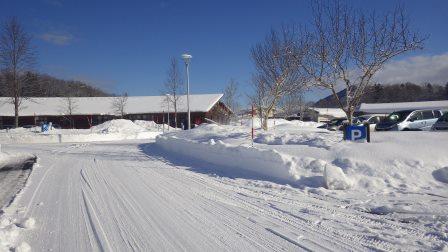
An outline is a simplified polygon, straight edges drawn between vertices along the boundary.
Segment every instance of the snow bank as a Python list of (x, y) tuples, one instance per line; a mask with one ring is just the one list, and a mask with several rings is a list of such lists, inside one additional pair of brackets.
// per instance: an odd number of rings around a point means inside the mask
[[(344, 179), (345, 177), (339, 173), (330, 171), (327, 172), (326, 181), (323, 177), (325, 167), (333, 165), (321, 159), (303, 156), (298, 157), (285, 154), (273, 149), (267, 149), (249, 146), (244, 144), (240, 145), (234, 145), (208, 137), (200, 138), (196, 137), (196, 140), (181, 138), (188, 134), (184, 131), (170, 134), (160, 135), (156, 138), (156, 145), (168, 152), (185, 157), (191, 160), (198, 160), (216, 166), (218, 171), (221, 167), (225, 168), (225, 173), (232, 176), (241, 171), (249, 172), (259, 178), (265, 180), (289, 184), (297, 186), (322, 187), (326, 187), (330, 189), (346, 189), (350, 187), (350, 182)], [(204, 128), (209, 129), (215, 132), (219, 132), (220, 126), (206, 125), (199, 132), (204, 132)], [(194, 135), (199, 134), (193, 130), (189, 134)], [(341, 169), (337, 167), (333, 169)]]
[(158, 124), (153, 121), (135, 120), (134, 123), (135, 124), (147, 130), (154, 131), (162, 131), (163, 129), (168, 130), (169, 128), (170, 132), (172, 130), (180, 130), (178, 129), (177, 129), (167, 125), (168, 124)]
[(5, 169), (14, 169), (12, 168), (22, 169), (23, 163), (25, 163), (36, 159), (35, 155), (24, 153), (15, 153), (11, 154), (7, 153), (4, 153), (0, 151), (0, 172)]
[[(430, 193), (439, 192), (445, 195), (447, 176), (445, 167), (448, 167), (448, 153), (445, 145), (448, 140), (448, 134), (437, 132), (372, 132), (372, 143), (357, 143), (342, 141), (342, 134), (338, 132), (331, 132), (315, 128), (316, 123), (310, 123), (306, 126), (298, 127), (304, 122), (296, 121), (284, 121), (284, 124), (277, 125), (268, 131), (256, 130), (255, 147), (257, 154), (247, 154), (244, 145), (250, 144), (250, 130), (245, 126), (202, 125), (190, 131), (175, 132), (167, 134), (161, 141), (172, 141), (171, 151), (177, 152), (218, 165), (222, 164), (247, 170), (255, 170), (259, 173), (259, 160), (270, 160), (263, 155), (276, 155), (287, 156), (294, 164), (287, 168), (281, 168), (283, 177), (290, 176), (289, 181), (296, 181), (296, 185), (334, 189), (342, 189), (354, 192), (365, 192), (377, 194), (394, 192), (403, 193), (414, 193), (424, 191)], [(174, 143), (187, 142), (189, 147), (185, 146), (180, 150), (175, 149)], [(271, 163), (262, 168), (270, 170), (277, 169), (276, 165)], [(217, 142), (219, 147), (210, 145), (211, 138)], [(201, 151), (196, 152), (195, 148), (202, 143)], [(236, 162), (244, 162), (241, 166)], [(264, 153), (264, 150), (274, 151)], [(210, 154), (213, 152), (219, 152), (219, 154)], [(279, 174), (274, 174), (277, 179)]]
[(192, 159), (199, 159), (208, 163), (225, 167), (232, 169), (239, 169), (249, 171), (263, 176), (267, 176), (289, 182), (293, 182), (299, 179), (300, 175), (298, 174), (297, 163), (292, 157), (280, 153), (274, 150), (266, 150), (244, 146), (234, 146), (226, 144), (219, 140), (215, 142), (212, 138), (208, 143), (199, 143), (194, 141), (178, 138), (174, 136), (167, 136), (161, 135), (156, 138), (156, 144), (167, 151), (173, 152)]
[[(32, 218), (28, 218), (21, 220), (11, 216), (11, 213), (17, 210), (11, 209), (13, 204), (9, 204), (5, 207), (0, 210), (0, 252), (7, 251), (26, 251), (26, 252), (31, 250), (30, 246), (25, 242), (19, 243), (18, 239), (21, 231), (25, 229), (31, 229), (35, 227), (35, 220)], [(9, 171), (2, 171), (2, 169), (6, 167), (9, 169), (16, 167), (22, 169), (22, 163), (27, 162), (31, 159), (35, 159), (35, 155), (25, 154), (9, 154), (0, 152), (0, 172), (11, 172)], [(17, 195), (21, 195), (16, 191), (9, 191), (15, 195), (8, 195), (13, 199), (15, 200)], [(2, 194), (4, 192), (2, 190), (0, 193), (1, 202), (5, 196), (9, 196)]]

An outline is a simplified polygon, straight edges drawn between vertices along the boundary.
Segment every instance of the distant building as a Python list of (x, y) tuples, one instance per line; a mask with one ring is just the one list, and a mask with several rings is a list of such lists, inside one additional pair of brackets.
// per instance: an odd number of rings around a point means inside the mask
[[(20, 107), (19, 118), (19, 126), (30, 125), (38, 125), (42, 122), (51, 122), (54, 124), (58, 124), (64, 128), (70, 127), (70, 122), (66, 115), (67, 107), (67, 98), (59, 97), (41, 97), (37, 98), (23, 99)], [(124, 110), (126, 114), (124, 118), (132, 120), (142, 120), (153, 121), (157, 123), (168, 123), (168, 110), (170, 118), (170, 125), (174, 127), (174, 110), (172, 102), (168, 105), (166, 96), (129, 96), (127, 100)], [(114, 112), (115, 111), (113, 105), (114, 97), (72, 97), (73, 107), (72, 116), (76, 128), (90, 128), (90, 127), (118, 117)], [(228, 123), (231, 111), (225, 104), (220, 101), (222, 94), (202, 94), (198, 95), (190, 95), (191, 124), (201, 124), (207, 119), (224, 124)], [(14, 108), (12, 104), (7, 101), (10, 98), (0, 97), (0, 127), (14, 124)], [(187, 100), (186, 96), (180, 96), (177, 109), (178, 119), (178, 128), (182, 124), (187, 125)]]
[(309, 108), (303, 113), (302, 120), (307, 121), (323, 122), (327, 122), (335, 118), (345, 118), (346, 116), (345, 112), (342, 109), (338, 108)]
[(395, 111), (404, 110), (429, 109), (440, 109), (448, 112), (448, 100), (443, 100), (441, 101), (434, 101), (412, 102), (388, 103), (362, 103), (359, 107), (358, 112), (361, 112), (365, 114), (387, 114), (391, 113)]

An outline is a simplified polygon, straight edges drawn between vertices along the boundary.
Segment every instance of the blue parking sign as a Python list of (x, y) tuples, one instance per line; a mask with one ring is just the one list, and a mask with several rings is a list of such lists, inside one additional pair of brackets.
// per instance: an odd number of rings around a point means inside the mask
[(352, 126), (347, 126), (345, 130), (346, 130), (346, 140), (354, 141), (367, 140), (367, 128), (364, 126), (360, 126), (350, 125)]

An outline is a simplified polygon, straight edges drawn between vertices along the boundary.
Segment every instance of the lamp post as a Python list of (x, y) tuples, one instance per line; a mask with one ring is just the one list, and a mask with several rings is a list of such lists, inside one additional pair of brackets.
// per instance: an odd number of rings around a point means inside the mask
[(167, 98), (167, 110), (168, 108), (167, 116), (168, 126), (168, 130), (169, 132), (170, 124), (170, 106), (169, 108), (170, 102), (170, 95), (168, 94), (166, 94)]
[(188, 123), (188, 130), (192, 129), (191, 128), (190, 108), (190, 103), (189, 98), (190, 94), (189, 89), (189, 64), (192, 57), (191, 55), (187, 54), (182, 54), (182, 57), (184, 61), (186, 66), (187, 84), (187, 105)]

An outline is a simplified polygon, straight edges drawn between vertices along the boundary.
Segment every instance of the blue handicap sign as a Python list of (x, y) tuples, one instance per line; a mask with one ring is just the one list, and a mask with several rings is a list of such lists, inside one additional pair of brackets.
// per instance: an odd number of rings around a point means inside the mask
[(358, 126), (352, 125), (346, 127), (346, 140), (355, 141), (363, 140), (367, 140), (367, 130), (365, 126)]
[(43, 124), (41, 128), (42, 133), (43, 132), (47, 132), (49, 129), (49, 125), (47, 124)]

